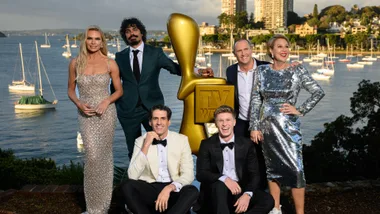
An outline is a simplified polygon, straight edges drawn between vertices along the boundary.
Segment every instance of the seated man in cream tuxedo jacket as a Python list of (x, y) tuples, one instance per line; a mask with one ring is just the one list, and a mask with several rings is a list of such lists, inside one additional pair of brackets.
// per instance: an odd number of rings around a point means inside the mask
[(194, 181), (193, 160), (187, 136), (167, 130), (170, 124), (171, 110), (167, 106), (161, 105), (155, 105), (150, 111), (149, 122), (153, 130), (136, 139), (132, 159), (128, 171), (129, 180), (121, 187), (128, 207), (134, 214), (162, 213), (179, 214), (184, 214), (188, 212), (192, 205), (196, 202), (198, 195), (198, 191), (195, 186), (189, 185)]

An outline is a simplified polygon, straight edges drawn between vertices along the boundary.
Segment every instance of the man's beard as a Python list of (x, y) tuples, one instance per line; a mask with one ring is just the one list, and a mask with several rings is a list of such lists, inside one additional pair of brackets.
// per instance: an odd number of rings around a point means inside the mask
[(128, 40), (130, 46), (131, 45), (135, 45), (139, 44), (140, 40), (136, 40), (138, 39), (134, 40), (130, 40), (133, 38), (138, 38), (136, 37), (132, 37)]

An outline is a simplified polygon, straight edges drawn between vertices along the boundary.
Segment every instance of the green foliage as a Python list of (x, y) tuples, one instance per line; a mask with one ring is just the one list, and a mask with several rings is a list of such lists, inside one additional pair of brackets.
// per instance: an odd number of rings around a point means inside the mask
[(304, 18), (299, 17), (298, 14), (292, 11), (288, 11), (287, 14), (287, 26), (289, 26), (295, 24), (299, 25), (300, 24), (304, 23), (306, 19)]
[(315, 4), (313, 10), (313, 17), (314, 19), (318, 19), (318, 8), (317, 4)]
[(312, 141), (311, 146), (304, 146), (303, 150), (305, 167), (305, 173), (309, 182), (320, 182), (359, 179), (374, 179), (380, 177), (380, 82), (371, 83), (368, 79), (359, 83), (359, 89), (353, 95), (351, 99), (351, 107), (352, 117), (341, 115), (333, 122), (324, 124), (325, 130), (317, 134)]
[(6, 189), (13, 188), (17, 189), (27, 184), (83, 184), (83, 168), (81, 164), (77, 163), (77, 165), (70, 161), (70, 165), (68, 166), (57, 167), (54, 161), (50, 159), (37, 158), (27, 159), (20, 159), (15, 157), (12, 151), (4, 151), (0, 149), (0, 189)]
[(320, 20), (319, 22), (318, 18), (313, 18), (309, 20), (307, 20), (307, 23), (311, 26), (318, 26), (320, 24)]
[(347, 12), (346, 11), (344, 7), (340, 5), (332, 5), (334, 6), (329, 6), (323, 9), (320, 14), (320, 17), (326, 16), (330, 22), (336, 22), (340, 23), (344, 21), (346, 17)]
[(263, 43), (265, 43), (274, 35), (272, 34), (268, 34), (264, 35), (258, 35), (251, 38), (251, 43), (254, 44), (259, 45)]
[(214, 34), (212, 35), (206, 35), (202, 36), (202, 40), (207, 44), (213, 43), (217, 43), (218, 41), (218, 34)]
[(162, 40), (164, 41), (162, 42), (169, 43), (170, 43), (170, 39), (169, 35), (165, 35)]

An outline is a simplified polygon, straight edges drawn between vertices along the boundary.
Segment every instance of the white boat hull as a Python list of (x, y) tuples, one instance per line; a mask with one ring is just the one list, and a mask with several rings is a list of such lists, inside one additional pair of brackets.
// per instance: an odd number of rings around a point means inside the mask
[(308, 65), (313, 66), (322, 66), (322, 62), (310, 62), (310, 64)]
[(371, 61), (360, 61), (356, 63), (366, 65), (371, 65), (374, 63)]
[(50, 48), (52, 46), (48, 44), (43, 44), (39, 46), (42, 48)]
[(364, 61), (377, 61), (377, 58), (369, 57), (365, 57), (361, 59)]
[(317, 69), (318, 72), (323, 73), (323, 75), (331, 76), (334, 75), (334, 70), (330, 69), (325, 69), (321, 68), (323, 69)]
[(67, 58), (71, 57), (71, 53), (67, 52), (63, 52), (62, 55), (63, 56)]
[(15, 109), (30, 110), (47, 109), (52, 109), (56, 108), (56, 104), (15, 104)]
[(8, 87), (10, 91), (35, 91), (35, 86), (33, 85), (34, 86), (20, 85), (9, 85), (9, 87)]
[(328, 80), (332, 77), (323, 74), (313, 73), (312, 76), (315, 80)]
[(304, 57), (303, 62), (311, 62), (314, 61), (310, 58), (305, 58)]
[(356, 64), (347, 64), (347, 68), (364, 68), (364, 65), (363, 64), (359, 64), (355, 63)]

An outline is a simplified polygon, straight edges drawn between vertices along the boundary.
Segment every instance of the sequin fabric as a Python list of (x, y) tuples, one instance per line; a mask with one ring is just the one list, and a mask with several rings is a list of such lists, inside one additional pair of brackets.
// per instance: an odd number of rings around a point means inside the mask
[(301, 88), (309, 92), (312, 95), (296, 109), (304, 115), (305, 115), (324, 97), (324, 92), (317, 82), (311, 76), (307, 70), (301, 65), (296, 66), (277, 71), (271, 69), (270, 65), (260, 65), (255, 72), (255, 78), (251, 96), (250, 130), (258, 130), (262, 132), (264, 139), (262, 146), (264, 156), (267, 170), (267, 179), (271, 181), (275, 180), (284, 185), (297, 188), (305, 187), (306, 183), (304, 173), (302, 153), (302, 135), (300, 129), (300, 121), (298, 116), (294, 115), (288, 115), (281, 113), (279, 109), (285, 102), (295, 106)]
[[(116, 109), (114, 104), (110, 104), (104, 114), (100, 116), (87, 116), (80, 111), (78, 112), (79, 126), (82, 137), (85, 150), (84, 181), (84, 189), (87, 211), (90, 214), (103, 214), (108, 213), (111, 200), (113, 184), (113, 154), (112, 149), (116, 119)], [(106, 74), (85, 75), (81, 75), (77, 80), (80, 100), (94, 108), (103, 100), (109, 96), (110, 73), (104, 73)]]

